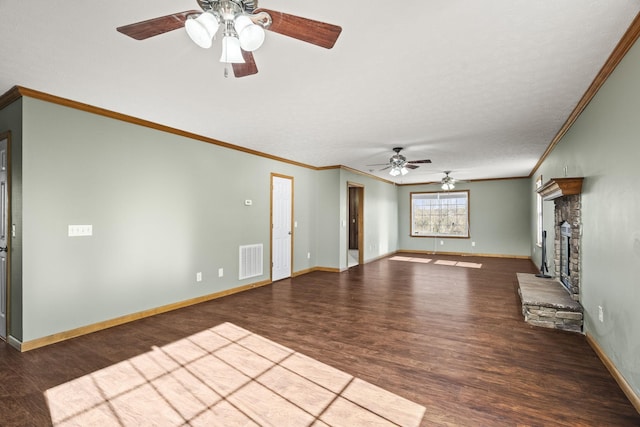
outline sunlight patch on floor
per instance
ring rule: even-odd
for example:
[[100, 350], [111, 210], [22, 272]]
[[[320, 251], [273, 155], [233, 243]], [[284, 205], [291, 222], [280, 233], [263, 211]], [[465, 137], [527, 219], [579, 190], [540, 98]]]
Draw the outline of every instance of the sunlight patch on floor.
[[225, 323], [215, 327], [111, 366], [47, 390], [45, 394], [54, 426], [103, 425], [133, 426], [146, 425], [168, 426], [259, 425], [294, 426], [384, 425], [419, 426], [426, 408], [230, 323]]
[[[482, 264], [478, 263], [465, 262], [448, 260], [437, 260], [433, 263], [439, 265], [453, 266], [467, 268], [475, 268], [477, 269], [482, 268]], [[399, 256], [394, 256], [389, 259], [395, 261], [401, 261], [419, 263], [430, 263], [433, 259]]]
[[459, 267], [472, 268], [476, 268], [478, 269], [482, 267], [482, 264], [478, 263], [463, 262], [459, 262], [455, 265]]
[[420, 263], [428, 263], [432, 261], [432, 259], [422, 258], [418, 258], [399, 256], [395, 256], [390, 258], [390, 260], [397, 261], [402, 261]]

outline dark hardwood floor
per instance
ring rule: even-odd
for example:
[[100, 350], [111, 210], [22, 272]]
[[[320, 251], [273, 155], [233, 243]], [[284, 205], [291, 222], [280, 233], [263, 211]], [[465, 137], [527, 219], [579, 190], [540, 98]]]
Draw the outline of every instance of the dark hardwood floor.
[[[534, 328], [524, 323], [516, 288], [516, 272], [536, 272], [529, 260], [424, 255], [433, 261], [427, 264], [383, 259], [339, 274], [316, 272], [249, 291], [135, 322], [21, 354], [0, 342], [0, 426], [45, 426], [52, 424], [43, 394], [47, 389], [150, 350], [151, 346], [161, 346], [224, 322], [235, 324], [408, 399], [425, 406], [424, 426], [640, 426], [640, 416], [626, 398], [582, 335]], [[435, 265], [436, 259], [481, 263], [483, 268]]]

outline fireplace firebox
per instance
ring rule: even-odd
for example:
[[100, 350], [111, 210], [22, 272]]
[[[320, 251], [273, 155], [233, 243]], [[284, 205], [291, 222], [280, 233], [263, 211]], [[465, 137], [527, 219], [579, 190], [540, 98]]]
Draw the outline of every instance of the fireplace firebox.
[[565, 220], [560, 226], [560, 264], [559, 268], [560, 276], [560, 280], [564, 287], [571, 293], [571, 270], [570, 266], [571, 256], [571, 225]]
[[573, 195], [558, 198], [554, 200], [555, 204], [555, 218], [556, 222], [555, 231], [555, 253], [554, 260], [556, 277], [569, 293], [574, 300], [580, 301], [580, 243], [581, 237], [580, 226], [581, 222], [580, 218], [581, 206], [580, 195]]

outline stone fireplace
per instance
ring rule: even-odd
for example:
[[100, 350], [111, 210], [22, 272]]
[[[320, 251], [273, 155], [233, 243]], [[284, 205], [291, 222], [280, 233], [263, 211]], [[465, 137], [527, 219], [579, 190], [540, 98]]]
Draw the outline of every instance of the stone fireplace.
[[580, 194], [559, 197], [554, 200], [555, 206], [555, 224], [554, 255], [555, 275], [567, 290], [573, 300], [580, 301], [580, 252], [581, 230], [581, 201]]
[[580, 251], [581, 229], [581, 196], [582, 178], [557, 178], [549, 181], [538, 190], [544, 201], [554, 201], [554, 270], [551, 278], [539, 277], [532, 274], [518, 273], [518, 290], [522, 304], [522, 311], [526, 322], [536, 326], [575, 332], [582, 332], [583, 320], [583, 310], [580, 302]]

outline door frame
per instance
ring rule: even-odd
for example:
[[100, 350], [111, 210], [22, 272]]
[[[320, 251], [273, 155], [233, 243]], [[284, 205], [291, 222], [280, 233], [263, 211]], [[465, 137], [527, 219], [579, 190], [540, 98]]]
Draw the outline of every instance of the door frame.
[[273, 185], [274, 177], [291, 180], [291, 221], [290, 228], [291, 232], [290, 247], [290, 277], [294, 276], [293, 275], [294, 243], [294, 222], [294, 177], [286, 175], [271, 172], [270, 176], [270, 180], [269, 184], [270, 188], [270, 219], [269, 223], [270, 233], [270, 242], [269, 240], [270, 254], [269, 277], [273, 281]]
[[[350, 210], [350, 189], [355, 187], [358, 200], [358, 204], [357, 215], [358, 219], [356, 224], [358, 233], [358, 265], [362, 265], [364, 262], [364, 194], [365, 186], [359, 183], [347, 181], [347, 216], [349, 216]], [[346, 257], [348, 266], [349, 252], [349, 237], [350, 232], [347, 228], [347, 245]], [[349, 229], [352, 225], [352, 222], [350, 218], [348, 219]]]
[[13, 234], [12, 217], [12, 161], [11, 163], [12, 156], [11, 131], [0, 132], [0, 141], [7, 140], [7, 157], [6, 161], [7, 185], [7, 199], [6, 236], [6, 244], [7, 248], [6, 255], [6, 264], [5, 293], [6, 305], [5, 316], [6, 336], [0, 338], [8, 342], [11, 334], [11, 284], [11, 254]]

